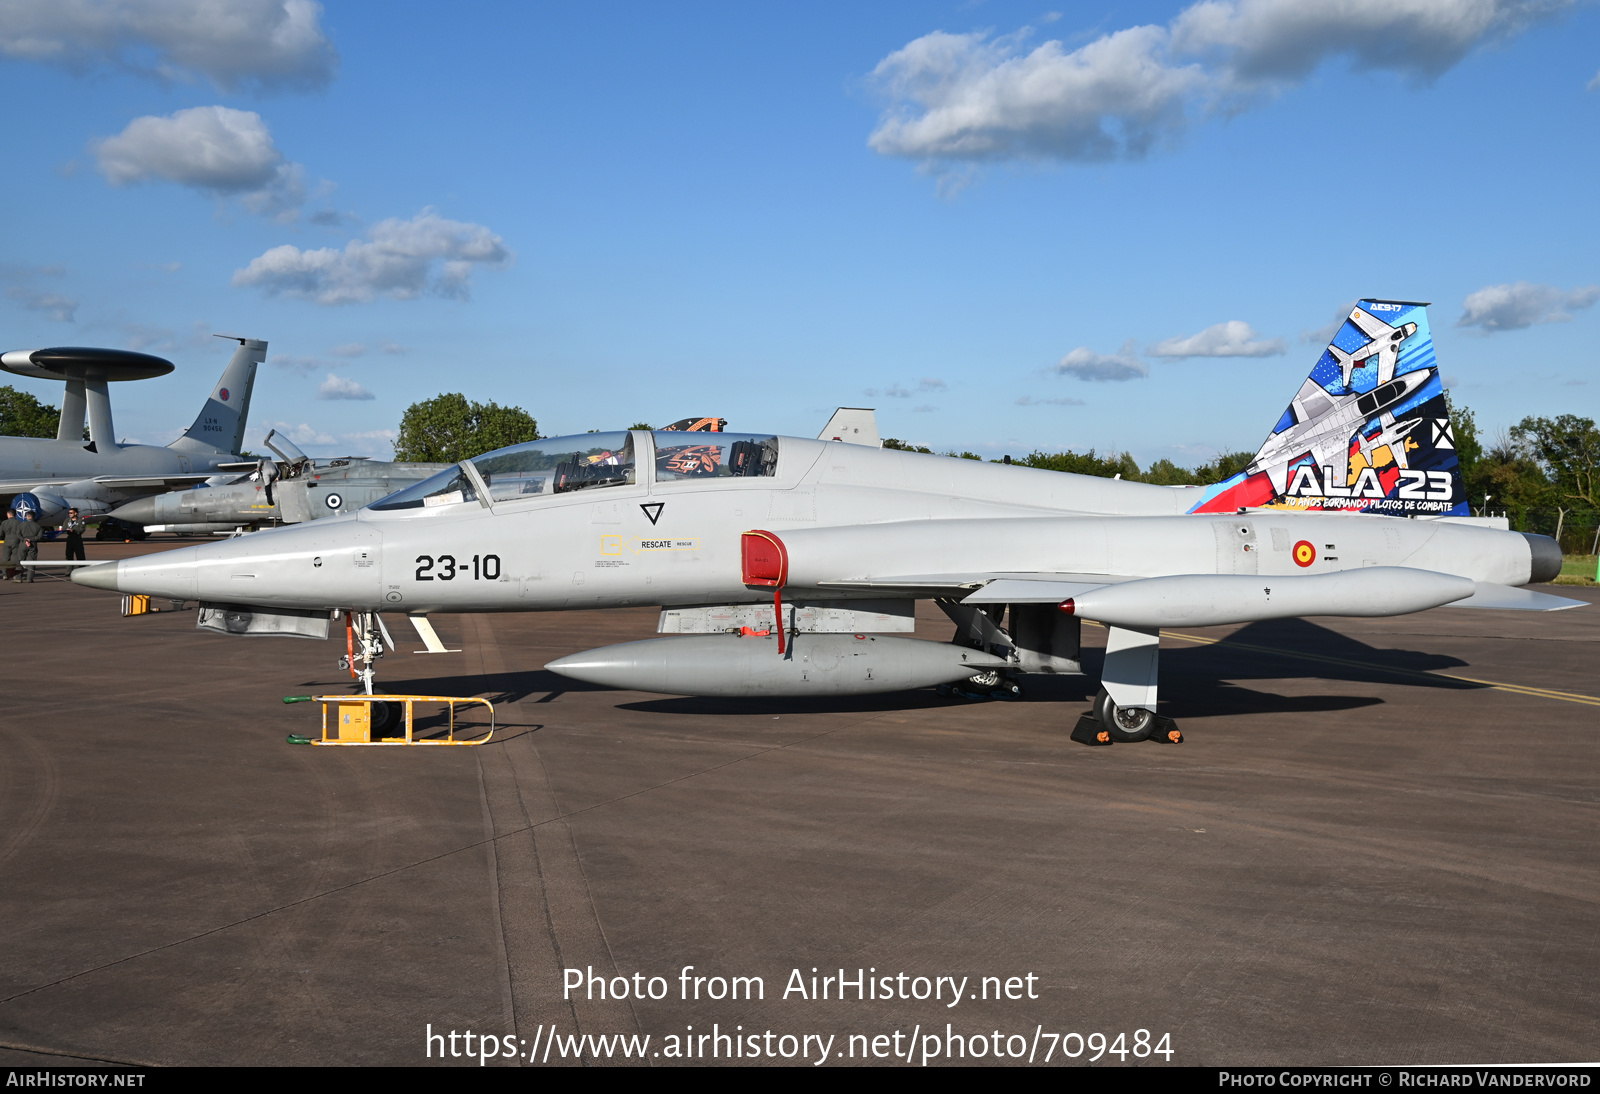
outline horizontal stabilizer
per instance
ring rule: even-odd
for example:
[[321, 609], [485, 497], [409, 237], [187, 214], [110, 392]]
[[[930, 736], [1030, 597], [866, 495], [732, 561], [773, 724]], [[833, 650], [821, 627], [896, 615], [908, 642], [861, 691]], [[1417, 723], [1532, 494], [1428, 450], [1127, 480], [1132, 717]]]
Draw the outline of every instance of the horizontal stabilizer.
[[1477, 582], [1474, 595], [1452, 603], [1448, 607], [1508, 610], [1539, 611], [1555, 611], [1587, 605], [1587, 601], [1557, 596], [1525, 589], [1486, 582]]

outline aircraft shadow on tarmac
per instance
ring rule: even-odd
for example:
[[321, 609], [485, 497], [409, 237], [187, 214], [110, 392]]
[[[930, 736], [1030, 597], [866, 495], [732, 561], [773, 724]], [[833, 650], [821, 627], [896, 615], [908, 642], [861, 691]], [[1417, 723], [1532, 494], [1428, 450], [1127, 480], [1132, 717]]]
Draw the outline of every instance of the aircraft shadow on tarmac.
[[[1300, 618], [1249, 624], [1214, 645], [1163, 648], [1161, 659], [1163, 713], [1173, 717], [1340, 711], [1382, 704], [1383, 698], [1373, 695], [1282, 695], [1239, 686], [1238, 680], [1317, 679], [1368, 684], [1405, 685], [1456, 690], [1478, 689], [1484, 685], [1421, 674], [1466, 665], [1458, 658], [1412, 650], [1381, 649]], [[827, 698], [733, 698], [677, 697], [619, 704], [620, 709], [643, 712], [717, 716], [799, 713], [865, 713], [924, 709], [951, 705], [929, 689], [915, 692]], [[1084, 647], [1085, 676], [1023, 676], [1024, 702], [1088, 703], [1097, 690], [1103, 649]]]
[[[1176, 718], [1265, 713], [1330, 712], [1382, 704], [1382, 698], [1372, 695], [1281, 695], [1239, 686], [1240, 680], [1315, 679], [1367, 684], [1401, 685], [1458, 690], [1476, 689], [1485, 685], [1424, 674], [1467, 665], [1455, 657], [1405, 649], [1381, 649], [1301, 618], [1251, 623], [1212, 645], [1165, 647], [1161, 653], [1162, 712]], [[911, 692], [819, 698], [793, 697], [665, 697], [617, 704], [619, 709], [648, 713], [706, 716], [911, 711], [949, 706], [953, 702], [925, 689]], [[476, 694], [500, 705], [535, 697], [533, 703], [551, 703], [565, 693], [610, 690], [537, 669], [476, 676], [459, 675], [389, 682], [390, 691], [420, 694]], [[1091, 646], [1083, 649], [1084, 676], [1025, 676], [1023, 701], [1087, 704], [1096, 692], [1103, 650]]]

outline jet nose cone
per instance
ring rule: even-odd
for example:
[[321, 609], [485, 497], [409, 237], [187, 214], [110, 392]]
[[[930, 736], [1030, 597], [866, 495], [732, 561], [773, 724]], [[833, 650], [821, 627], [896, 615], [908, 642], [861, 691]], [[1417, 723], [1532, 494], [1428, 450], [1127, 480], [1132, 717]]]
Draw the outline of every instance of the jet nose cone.
[[94, 588], [120, 592], [119, 578], [120, 562], [109, 562], [92, 566], [76, 568], [72, 573], [71, 578], [74, 583]]
[[546, 664], [545, 669], [571, 679], [608, 686], [621, 686], [615, 682], [632, 664], [631, 659], [619, 658], [612, 648], [579, 652], [559, 658]]
[[548, 663], [544, 666], [545, 670], [568, 676], [572, 670], [584, 667], [589, 660], [585, 654], [573, 654], [559, 658]]
[[132, 501], [117, 508], [110, 515], [121, 520], [142, 525], [156, 522], [156, 503], [154, 497], [147, 497]]

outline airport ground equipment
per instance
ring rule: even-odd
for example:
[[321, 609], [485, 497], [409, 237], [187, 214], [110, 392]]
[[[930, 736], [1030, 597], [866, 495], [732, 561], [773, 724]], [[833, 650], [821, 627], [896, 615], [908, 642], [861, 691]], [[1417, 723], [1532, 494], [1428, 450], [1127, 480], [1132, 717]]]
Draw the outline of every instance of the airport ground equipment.
[[[322, 704], [322, 731], [320, 740], [289, 734], [288, 744], [359, 746], [475, 746], [489, 742], [496, 729], [493, 704], [484, 698], [401, 694], [385, 695], [358, 695], [285, 696], [284, 704], [315, 701]], [[415, 737], [415, 709], [417, 704], [441, 704], [448, 710], [447, 736], [444, 740]], [[456, 740], [456, 709], [458, 705], [481, 705], [489, 710], [490, 730], [483, 737], [470, 740]], [[373, 734], [403, 725], [403, 736], [374, 738]], [[334, 711], [333, 726], [329, 722], [329, 707]]]
[[[348, 516], [76, 570], [72, 580], [94, 588], [236, 605], [294, 631], [293, 613], [356, 613], [347, 630], [348, 662], [371, 691], [372, 663], [387, 645], [378, 611], [410, 615], [658, 606], [667, 636], [562, 657], [548, 667], [617, 686], [685, 695], [815, 695], [807, 650], [833, 658], [836, 695], [948, 683], [979, 693], [999, 677], [1082, 673], [1079, 634], [1084, 619], [1108, 627], [1095, 719], [1114, 742], [1159, 733], [1159, 628], [1253, 622], [1287, 617], [1396, 615], [1437, 607], [1548, 611], [1583, 603], [1518, 587], [1557, 576], [1563, 556], [1552, 538], [1513, 532], [1470, 515], [1424, 304], [1366, 299], [1356, 304], [1246, 470], [1216, 485], [1175, 488], [847, 443], [770, 434], [631, 430], [535, 440], [476, 456]], [[932, 600], [957, 624], [950, 644], [871, 635], [902, 628], [918, 601]]]

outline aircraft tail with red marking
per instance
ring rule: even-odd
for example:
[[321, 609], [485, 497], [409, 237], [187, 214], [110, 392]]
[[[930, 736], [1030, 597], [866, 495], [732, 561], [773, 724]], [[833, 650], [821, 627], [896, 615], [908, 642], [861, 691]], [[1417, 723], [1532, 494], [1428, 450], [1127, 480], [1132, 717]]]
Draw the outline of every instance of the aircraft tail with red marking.
[[1240, 474], [1208, 488], [1190, 512], [1233, 512], [1247, 507], [1365, 512], [1397, 516], [1470, 515], [1424, 303], [1364, 299], [1355, 304], [1251, 463]]
[[240, 343], [192, 426], [168, 447], [173, 449], [208, 454], [216, 452], [236, 454], [243, 450], [244, 436], [257, 368], [265, 359], [268, 342], [228, 335], [218, 335]]

